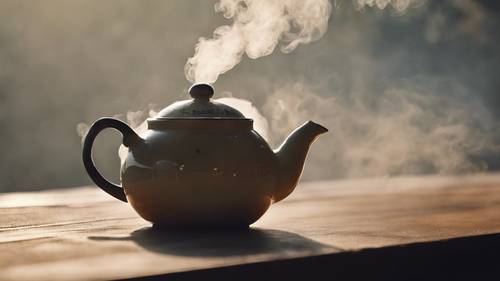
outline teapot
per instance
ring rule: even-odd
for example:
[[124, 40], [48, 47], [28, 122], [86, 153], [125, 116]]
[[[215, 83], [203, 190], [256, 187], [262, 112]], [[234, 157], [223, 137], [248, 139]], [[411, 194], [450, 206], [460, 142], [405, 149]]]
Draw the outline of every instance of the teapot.
[[[83, 162], [87, 172], [96, 185], [112, 196], [124, 202], [128, 202], [141, 217], [159, 227], [247, 227], [259, 219], [271, 205], [284, 199], [295, 189], [302, 172], [307, 153], [311, 144], [319, 135], [329, 130], [311, 120], [294, 130], [274, 152], [268, 144], [253, 128], [253, 120], [247, 118], [239, 111], [227, 105], [210, 100], [215, 91], [209, 84], [195, 84], [188, 90], [192, 100], [178, 101], [160, 111], [156, 117], [147, 119], [148, 129], [141, 137], [125, 123], [117, 119], [107, 117], [99, 119], [90, 127], [83, 144]], [[123, 144], [128, 150], [128, 154], [121, 167], [121, 186], [108, 181], [97, 170], [92, 159], [92, 145], [97, 135], [106, 128], [117, 129], [123, 136]]]

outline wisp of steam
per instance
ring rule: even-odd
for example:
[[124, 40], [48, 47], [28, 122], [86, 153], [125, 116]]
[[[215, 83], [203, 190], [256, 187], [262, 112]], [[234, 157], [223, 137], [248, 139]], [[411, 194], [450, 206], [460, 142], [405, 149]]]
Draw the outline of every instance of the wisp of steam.
[[[234, 20], [232, 25], [224, 25], [216, 28], [211, 39], [201, 37], [196, 45], [193, 57], [189, 58], [185, 66], [185, 75], [189, 81], [199, 83], [214, 83], [220, 75], [230, 70], [240, 62], [245, 54], [251, 59], [255, 59], [272, 54], [276, 47], [282, 42], [280, 49], [283, 53], [290, 53], [301, 44], [306, 44], [321, 38], [327, 30], [332, 6], [329, 0], [221, 0], [215, 6], [216, 11], [222, 13], [225, 18]], [[374, 6], [383, 9], [390, 4], [393, 8], [400, 12], [404, 11], [414, 0], [355, 0], [355, 4], [360, 10], [365, 6]]]
[[403, 12], [405, 10], [414, 2], [419, 1], [417, 0], [355, 0], [355, 4], [356, 3], [358, 8], [362, 9], [364, 6], [368, 6], [372, 7], [376, 6], [380, 9], [384, 9], [390, 4], [395, 10], [399, 12]]
[[227, 72], [240, 62], [245, 53], [249, 58], [255, 59], [272, 54], [277, 45], [281, 42], [281, 51], [288, 53], [292, 51], [300, 44], [304, 44], [321, 38], [326, 31], [331, 10], [331, 3], [327, 0], [279, 0], [274, 1], [262, 0], [221, 0], [215, 6], [215, 10], [228, 19], [233, 19], [233, 24], [221, 26], [214, 31], [213, 38], [209, 39], [201, 37], [196, 47], [194, 56], [189, 58], [185, 66], [185, 73], [188, 80], [192, 82], [203, 83], [214, 83], [220, 74]]

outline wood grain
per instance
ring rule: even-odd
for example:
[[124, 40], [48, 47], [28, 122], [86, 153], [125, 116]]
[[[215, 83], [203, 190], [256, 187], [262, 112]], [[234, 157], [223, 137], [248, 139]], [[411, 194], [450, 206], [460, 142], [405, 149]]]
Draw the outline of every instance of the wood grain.
[[290, 197], [275, 205], [256, 223], [248, 230], [231, 231], [225, 230], [153, 230], [149, 223], [139, 218], [129, 206], [110, 197], [95, 187], [84, 187], [40, 192], [0, 194], [0, 280], [98, 280], [160, 275], [175, 276], [187, 272], [251, 264], [284, 261], [301, 258], [334, 257], [367, 249], [382, 249], [394, 246], [500, 233], [500, 174], [482, 175], [455, 177], [412, 177], [302, 183]]

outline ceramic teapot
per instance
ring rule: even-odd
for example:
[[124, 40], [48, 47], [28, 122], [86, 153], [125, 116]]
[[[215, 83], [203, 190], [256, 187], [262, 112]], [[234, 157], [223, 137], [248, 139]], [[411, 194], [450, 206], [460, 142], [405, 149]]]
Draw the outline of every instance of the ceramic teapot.
[[[139, 215], [156, 226], [173, 227], [245, 227], [259, 219], [271, 205], [287, 197], [294, 189], [300, 177], [308, 150], [311, 144], [319, 135], [329, 130], [311, 121], [307, 122], [290, 134], [280, 147], [273, 151], [267, 143], [253, 128], [253, 120], [247, 118], [235, 108], [209, 100], [214, 94], [213, 88], [206, 84], [195, 84], [189, 90], [192, 100], [179, 101], [160, 111], [156, 117], [147, 120], [148, 129], [142, 138], [124, 122], [113, 118], [101, 118], [91, 126], [85, 138], [83, 148], [83, 163], [90, 177], [103, 190], [121, 201], [129, 202]], [[128, 154], [121, 168], [121, 186], [111, 183], [100, 174], [93, 163], [91, 152], [94, 140], [101, 130], [112, 127], [123, 134], [123, 145], [128, 148]]]

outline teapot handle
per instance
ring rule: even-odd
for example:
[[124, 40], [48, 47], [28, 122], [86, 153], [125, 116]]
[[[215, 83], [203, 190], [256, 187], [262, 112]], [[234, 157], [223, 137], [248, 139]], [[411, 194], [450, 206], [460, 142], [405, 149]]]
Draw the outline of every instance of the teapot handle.
[[96, 168], [92, 159], [92, 149], [93, 143], [97, 135], [103, 130], [107, 128], [113, 128], [121, 132], [123, 136], [123, 144], [127, 147], [133, 146], [143, 141], [127, 124], [117, 119], [105, 117], [98, 120], [91, 126], [84, 140], [82, 157], [85, 168], [90, 177], [94, 182], [98, 186], [106, 192], [116, 198], [124, 202], [128, 202], [126, 196], [122, 187], [111, 182], [110, 182], [101, 175]]

